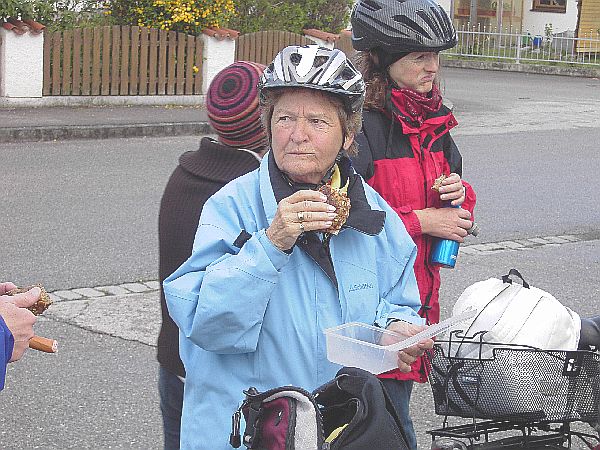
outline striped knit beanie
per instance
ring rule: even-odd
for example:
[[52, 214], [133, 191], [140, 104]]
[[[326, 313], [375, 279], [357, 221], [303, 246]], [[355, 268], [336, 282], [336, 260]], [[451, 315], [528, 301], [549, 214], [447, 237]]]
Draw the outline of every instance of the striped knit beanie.
[[258, 91], [257, 87], [260, 76], [265, 68], [262, 64], [244, 61], [239, 61], [230, 65], [218, 73], [210, 84], [206, 101], [206, 106], [210, 124], [219, 136], [220, 142], [228, 146], [258, 151], [266, 146], [266, 135], [262, 126], [260, 118]]

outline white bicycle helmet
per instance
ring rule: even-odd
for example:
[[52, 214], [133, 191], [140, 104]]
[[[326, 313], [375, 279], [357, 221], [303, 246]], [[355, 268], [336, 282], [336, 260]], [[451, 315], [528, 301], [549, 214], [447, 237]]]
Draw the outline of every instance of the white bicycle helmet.
[[341, 97], [349, 110], [354, 113], [361, 109], [364, 99], [365, 85], [360, 72], [356, 69], [343, 52], [337, 49], [322, 48], [317, 45], [307, 45], [303, 46], [289, 46], [280, 51], [264, 72], [259, 83], [259, 89], [261, 93], [261, 100], [264, 100], [264, 89], [288, 87], [300, 87], [330, 92]]
[[456, 32], [450, 19], [442, 7], [433, 0], [359, 0], [354, 6], [351, 17], [352, 33], [352, 44], [355, 49], [361, 51], [377, 50], [394, 53], [427, 52], [435, 52], [454, 47], [457, 42]]

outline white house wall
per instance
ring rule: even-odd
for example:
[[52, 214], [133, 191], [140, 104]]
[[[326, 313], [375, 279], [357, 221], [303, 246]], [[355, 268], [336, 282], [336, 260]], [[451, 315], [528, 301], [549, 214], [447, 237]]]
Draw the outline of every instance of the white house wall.
[[[533, 4], [533, 0], [524, 0], [523, 7], [523, 14], [522, 29], [524, 34], [528, 32], [534, 35], [545, 35], [545, 28], [546, 24], [552, 24], [552, 31], [554, 34], [563, 32], [569, 30], [574, 32], [576, 28], [578, 15], [577, 0], [566, 0], [567, 4], [566, 13], [558, 13], [531, 11]], [[438, 4], [443, 7], [446, 12], [451, 16], [452, 4], [452, 0], [438, 0]]]
[[0, 28], [0, 39], [1, 43], [0, 54], [0, 96], [7, 97], [42, 97], [43, 79], [43, 35], [28, 32], [22, 35]]
[[578, 15], [577, 0], [566, 0], [566, 13], [558, 13], [531, 11], [533, 0], [524, 0], [522, 29], [524, 34], [528, 32], [534, 35], [545, 35], [545, 24], [552, 24], [552, 33], [560, 33], [569, 30], [574, 32], [576, 28]]

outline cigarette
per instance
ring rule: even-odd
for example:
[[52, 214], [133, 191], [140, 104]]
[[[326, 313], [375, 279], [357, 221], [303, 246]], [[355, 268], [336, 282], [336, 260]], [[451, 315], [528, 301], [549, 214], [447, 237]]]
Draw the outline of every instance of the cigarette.
[[55, 340], [35, 335], [34, 337], [30, 339], [29, 344], [29, 348], [48, 353], [56, 353], [58, 349], [58, 342]]

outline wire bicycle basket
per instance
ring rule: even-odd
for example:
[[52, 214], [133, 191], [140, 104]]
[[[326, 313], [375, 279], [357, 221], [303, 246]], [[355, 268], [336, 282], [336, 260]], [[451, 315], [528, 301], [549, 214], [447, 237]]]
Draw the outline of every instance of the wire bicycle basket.
[[[464, 336], [461, 331], [453, 331], [446, 340], [438, 340], [427, 356], [430, 381], [437, 415], [445, 416], [443, 429], [447, 430], [447, 420], [450, 416], [472, 419], [473, 428], [457, 427], [468, 434], [477, 429], [487, 438], [490, 429], [509, 429], [542, 428], [549, 424], [559, 424], [569, 433], [569, 423], [578, 421], [599, 424], [600, 380], [600, 353], [590, 351], [564, 351], [542, 350], [527, 346], [483, 341], [484, 331], [473, 336]], [[429, 434], [443, 435], [438, 429]], [[476, 424], [476, 419], [484, 419]]]
[[[526, 346], [486, 342], [482, 340], [482, 332], [470, 338], [463, 336], [458, 332], [453, 332], [447, 341], [438, 340], [429, 357], [429, 375], [435, 402], [436, 414], [469, 418], [496, 419], [506, 419], [514, 421], [579, 421], [592, 422], [598, 420], [600, 395], [600, 354], [589, 351], [562, 351], [542, 350]], [[464, 358], [460, 356], [464, 351], [465, 346], [477, 349], [475, 358]]]

